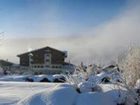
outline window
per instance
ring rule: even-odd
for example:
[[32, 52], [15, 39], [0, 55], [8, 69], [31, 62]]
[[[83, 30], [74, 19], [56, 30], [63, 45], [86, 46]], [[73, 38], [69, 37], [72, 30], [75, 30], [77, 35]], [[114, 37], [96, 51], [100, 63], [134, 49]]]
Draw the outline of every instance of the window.
[[49, 57], [48, 53], [47, 55], [46, 53], [46, 57]]
[[49, 62], [51, 60], [47, 59], [46, 58], [46, 62]]

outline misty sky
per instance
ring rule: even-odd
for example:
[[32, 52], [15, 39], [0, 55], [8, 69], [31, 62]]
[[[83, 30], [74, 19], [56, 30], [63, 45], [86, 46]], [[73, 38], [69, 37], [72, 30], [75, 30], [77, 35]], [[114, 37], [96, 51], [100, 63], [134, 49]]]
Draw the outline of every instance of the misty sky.
[[140, 39], [140, 11], [139, 13], [140, 7], [140, 2], [137, 0], [0, 0], [0, 32], [4, 32], [3, 35], [0, 48], [0, 58], [4, 59], [8, 59], [11, 61], [18, 63], [18, 59], [16, 55], [27, 51], [30, 49], [35, 49], [46, 46], [50, 46], [62, 50], [67, 50], [69, 56], [67, 60], [71, 60], [71, 62], [75, 63], [79, 63], [82, 61], [86, 63], [90, 63], [99, 62], [101, 63], [110, 61], [116, 59], [116, 56], [124, 49], [132, 45], [139, 45]]
[[111, 19], [121, 11], [124, 7], [127, 1], [123, 0], [72, 0], [0, 0], [0, 30], [5, 31], [8, 38], [9, 37], [28, 37], [26, 38], [33, 37], [41, 37], [39, 36], [46, 37], [65, 36], [76, 35], [81, 31], [91, 27], [94, 27], [100, 24]]

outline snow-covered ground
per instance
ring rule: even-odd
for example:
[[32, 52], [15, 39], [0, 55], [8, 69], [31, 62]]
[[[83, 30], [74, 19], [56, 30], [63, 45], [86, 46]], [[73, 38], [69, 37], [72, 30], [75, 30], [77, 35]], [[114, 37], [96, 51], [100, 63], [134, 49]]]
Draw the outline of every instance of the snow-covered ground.
[[[76, 74], [70, 75], [59, 75], [61, 74], [53, 75], [8, 75], [4, 76], [4, 75], [0, 77], [0, 105], [122, 105], [127, 101], [132, 97], [127, 97], [128, 93], [127, 89], [122, 82], [122, 79], [120, 73], [116, 67], [110, 70], [104, 70], [97, 73], [92, 72], [92, 68], [87, 70], [91, 70], [91, 74], [89, 76], [88, 72], [82, 71], [74, 73]], [[138, 80], [136, 89], [137, 87], [139, 90], [139, 84], [140, 82]], [[61, 84], [59, 80], [63, 80], [62, 82], [66, 82]], [[127, 105], [134, 105], [134, 103], [128, 104], [124, 104]]]
[[54, 84], [50, 83], [51, 84], [47, 83], [48, 84], [44, 83], [37, 83], [21, 82], [7, 82], [1, 81], [0, 84], [0, 105], [16, 105], [16, 103], [22, 99], [24, 99], [24, 98], [29, 96], [33, 94], [35, 94], [39, 92], [53, 88], [59, 84], [52, 83]]
[[120, 93], [116, 90], [114, 90], [115, 88], [115, 86], [111, 84], [103, 84], [99, 86], [102, 88], [102, 92], [94, 92], [78, 93], [71, 85], [59, 83], [43, 83], [31, 82], [33, 83], [27, 82], [7, 82], [1, 81], [0, 84], [0, 105], [115, 105], [115, 104], [118, 99], [118, 93]]

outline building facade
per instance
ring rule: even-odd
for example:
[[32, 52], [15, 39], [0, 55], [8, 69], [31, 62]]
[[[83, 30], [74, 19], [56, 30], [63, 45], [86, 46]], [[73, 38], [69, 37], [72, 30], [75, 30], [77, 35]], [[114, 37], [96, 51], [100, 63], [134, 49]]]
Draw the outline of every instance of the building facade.
[[14, 63], [7, 61], [9, 60], [4, 60], [0, 59], [0, 67], [4, 70], [10, 70], [11, 68], [14, 64]]
[[40, 49], [39, 49], [28, 52], [22, 54], [16, 55], [19, 57], [20, 61], [20, 66], [24, 67], [28, 67], [33, 69], [36, 70], [44, 70], [46, 72], [58, 73], [62, 72], [62, 69], [64, 72], [65, 67], [68, 67], [68, 63], [65, 62], [65, 58], [67, 57], [67, 52], [62, 51], [49, 47], [45, 47]]

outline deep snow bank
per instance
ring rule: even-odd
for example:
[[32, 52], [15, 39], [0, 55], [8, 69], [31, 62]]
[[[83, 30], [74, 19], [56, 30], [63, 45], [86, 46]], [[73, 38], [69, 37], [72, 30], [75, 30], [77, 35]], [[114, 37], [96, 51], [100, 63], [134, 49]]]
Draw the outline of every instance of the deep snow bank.
[[98, 92], [94, 93], [93, 92], [89, 93], [83, 93], [78, 97], [76, 105], [116, 105], [112, 98], [111, 99], [108, 95]]
[[76, 100], [76, 96], [77, 98], [78, 94], [74, 88], [68, 85], [61, 85], [63, 86], [59, 86], [52, 88], [54, 89], [51, 89], [44, 91], [38, 93], [25, 98], [26, 99], [21, 100], [17, 105], [74, 105], [74, 104]]
[[[89, 92], [78, 94], [74, 88], [70, 85], [65, 83], [65, 84], [58, 83], [60, 84], [54, 83], [39, 83], [35, 82], [31, 83], [27, 82], [0, 82], [0, 105], [116, 105], [116, 103], [120, 101], [122, 102], [123, 96], [128, 91], [126, 91], [122, 88], [114, 85], [112, 84], [100, 84], [99, 86], [101, 87], [102, 91], [100, 92]], [[122, 99], [119, 98], [120, 93], [121, 93]], [[117, 90], [120, 89], [122, 90]]]
[[[33, 94], [25, 98], [20, 101], [19, 101], [17, 105], [116, 105], [117, 101], [118, 102], [123, 100], [119, 99], [119, 95], [121, 91], [118, 91], [115, 87], [114, 89], [114, 85], [105, 85], [101, 86], [103, 92], [87, 92], [79, 94], [78, 93], [71, 85], [65, 84], [61, 84], [47, 90]], [[122, 95], [124, 95], [124, 93], [122, 90]]]

